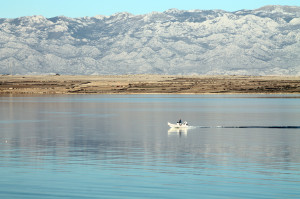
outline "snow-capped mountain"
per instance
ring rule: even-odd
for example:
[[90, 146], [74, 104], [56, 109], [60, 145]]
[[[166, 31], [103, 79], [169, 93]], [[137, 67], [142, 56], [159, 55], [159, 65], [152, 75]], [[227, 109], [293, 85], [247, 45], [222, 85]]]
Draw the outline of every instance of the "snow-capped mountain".
[[42, 16], [30, 16], [12, 19], [0, 19], [0, 74], [35, 74], [48, 73], [71, 74], [129, 74], [144, 73], [167, 74], [237, 74], [260, 75], [300, 75], [300, 7], [282, 6], [267, 6], [254, 10], [242, 10], [234, 12], [228, 12], [221, 10], [183, 10], [171, 9], [164, 12], [154, 12], [143, 15], [133, 15], [129, 13], [119, 13], [109, 16], [101, 16], [77, 18], [70, 18], [62, 16], [51, 18], [46, 18]]

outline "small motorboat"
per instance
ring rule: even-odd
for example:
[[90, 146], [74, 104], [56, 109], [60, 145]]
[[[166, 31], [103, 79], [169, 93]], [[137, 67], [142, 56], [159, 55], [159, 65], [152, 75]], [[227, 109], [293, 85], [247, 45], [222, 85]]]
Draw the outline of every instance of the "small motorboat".
[[174, 128], [188, 128], [189, 127], [187, 122], [186, 121], [182, 123], [176, 122], [178, 123], [174, 124], [168, 122], [169, 127]]

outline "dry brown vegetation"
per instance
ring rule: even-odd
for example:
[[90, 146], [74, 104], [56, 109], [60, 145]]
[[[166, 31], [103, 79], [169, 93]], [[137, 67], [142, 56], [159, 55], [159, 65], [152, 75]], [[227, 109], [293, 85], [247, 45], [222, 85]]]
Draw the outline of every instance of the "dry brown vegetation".
[[225, 93], [266, 93], [270, 94], [283, 93], [300, 93], [300, 77], [290, 76], [181, 76], [159, 75], [122, 75], [90, 76], [18, 76], [2, 75], [0, 78], [0, 95], [13, 94], [99, 94], [150, 94], [154, 93], [175, 94], [206, 94], [213, 93], [218, 94]]

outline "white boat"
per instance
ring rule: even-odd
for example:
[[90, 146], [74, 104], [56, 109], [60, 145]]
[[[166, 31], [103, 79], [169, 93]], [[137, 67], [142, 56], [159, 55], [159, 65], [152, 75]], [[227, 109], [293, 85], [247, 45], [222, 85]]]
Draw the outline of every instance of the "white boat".
[[189, 127], [187, 122], [186, 121], [182, 123], [176, 122], [178, 123], [174, 124], [168, 122], [169, 127], [174, 128], [188, 128]]

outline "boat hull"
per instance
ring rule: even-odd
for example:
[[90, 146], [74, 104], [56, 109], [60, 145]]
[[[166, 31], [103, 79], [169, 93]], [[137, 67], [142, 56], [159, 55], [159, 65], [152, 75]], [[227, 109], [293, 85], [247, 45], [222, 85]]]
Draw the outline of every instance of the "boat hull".
[[188, 128], [189, 126], [185, 123], [180, 123], [182, 124], [178, 123], [174, 124], [168, 122], [168, 126], [172, 128]]

